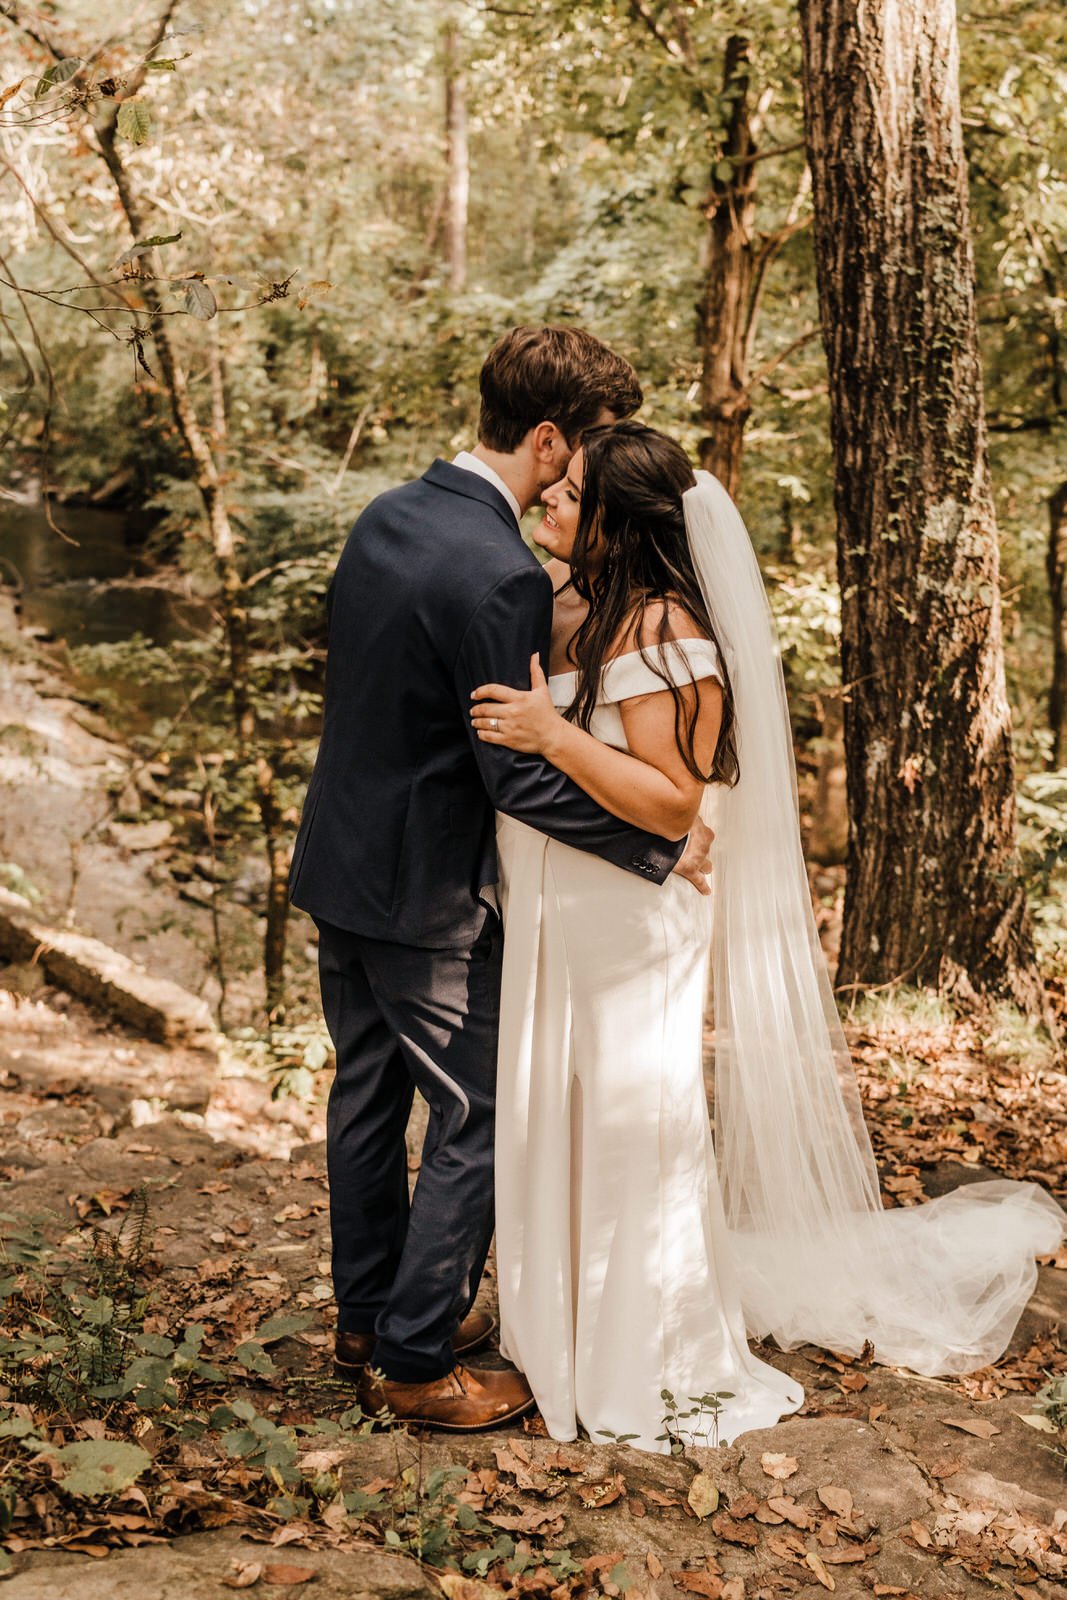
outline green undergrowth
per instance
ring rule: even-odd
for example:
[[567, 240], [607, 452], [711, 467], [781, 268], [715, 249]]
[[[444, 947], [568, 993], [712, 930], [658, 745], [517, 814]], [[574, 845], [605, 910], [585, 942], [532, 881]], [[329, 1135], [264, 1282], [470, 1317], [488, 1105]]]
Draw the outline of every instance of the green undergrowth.
[[[225, 1347], [200, 1324], [179, 1321], [158, 1332], [167, 1315], [153, 1286], [148, 1194], [141, 1189], [116, 1228], [89, 1224], [53, 1243], [57, 1219], [0, 1215], [0, 1298], [4, 1307], [0, 1347], [0, 1575], [11, 1570], [11, 1553], [53, 1544], [94, 1554], [126, 1542], [130, 1529], [166, 1536], [233, 1524], [268, 1539], [286, 1524], [286, 1544], [365, 1547], [368, 1543], [409, 1556], [431, 1569], [492, 1581], [503, 1594], [587, 1596], [624, 1593], [631, 1580], [621, 1564], [605, 1576], [600, 1558], [581, 1558], [557, 1540], [564, 1521], [535, 1516], [529, 1529], [503, 1473], [488, 1493], [457, 1463], [426, 1465], [424, 1445], [393, 1429], [391, 1417], [366, 1417], [345, 1385], [322, 1376], [298, 1376], [277, 1363], [271, 1348], [307, 1328], [313, 1315], [273, 1315], [249, 1336]], [[395, 1439], [395, 1469], [366, 1482], [359, 1448], [373, 1431]]]

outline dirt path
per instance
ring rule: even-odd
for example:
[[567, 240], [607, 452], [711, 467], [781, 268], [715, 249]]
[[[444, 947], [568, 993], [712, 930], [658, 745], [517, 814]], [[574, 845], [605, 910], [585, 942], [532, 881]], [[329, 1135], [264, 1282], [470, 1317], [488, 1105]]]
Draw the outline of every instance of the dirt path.
[[[1045, 1372], [1067, 1368], [1059, 1327], [1067, 1318], [1067, 1257], [1041, 1268], [1038, 1286], [1004, 1362], [958, 1383], [924, 1380], [815, 1351], [759, 1353], [803, 1382], [809, 1396], [802, 1414], [722, 1448], [691, 1452], [685, 1460], [588, 1445], [560, 1449], [533, 1431], [443, 1440], [388, 1432], [343, 1443], [309, 1434], [301, 1442], [305, 1462], [328, 1461], [344, 1494], [363, 1487], [392, 1507], [438, 1464], [460, 1465], [460, 1499], [491, 1529], [536, 1551], [565, 1548], [576, 1573], [550, 1581], [542, 1564], [515, 1578], [513, 1592], [564, 1596], [627, 1591], [668, 1600], [685, 1592], [729, 1599], [790, 1594], [985, 1596], [991, 1587], [1052, 1600], [1067, 1578], [1067, 1479], [1045, 1436], [1023, 1420]], [[150, 1195], [149, 1331], [200, 1323], [212, 1348], [233, 1348], [276, 1313], [304, 1313], [308, 1326], [271, 1347], [278, 1372], [239, 1390], [278, 1422], [337, 1416], [352, 1397], [332, 1379], [328, 1359], [332, 1313], [321, 1109], [270, 1100], [268, 1083], [230, 1060], [214, 1074], [207, 1059], [150, 1045], [105, 1026], [75, 1003], [47, 991], [35, 1001], [0, 995], [0, 1071], [5, 1115], [0, 1155], [8, 1216], [41, 1216], [56, 1239], [93, 1223], [114, 1230], [141, 1183]], [[270, 1594], [286, 1586], [267, 1579], [295, 1570], [322, 1595], [436, 1596], [440, 1585], [408, 1556], [383, 1550], [381, 1518], [343, 1509], [331, 1519], [219, 1510], [168, 1518], [166, 1495], [154, 1493], [147, 1518], [134, 1490], [107, 1507], [40, 1500], [43, 1521], [26, 1501], [7, 1532], [15, 1564], [5, 1590], [20, 1599], [132, 1595], [141, 1600], [220, 1599], [237, 1580]], [[194, 1444], [167, 1458], [170, 1479], [224, 1489], [202, 1448]], [[473, 1573], [468, 1590], [444, 1579], [451, 1600], [489, 1600]], [[141, 1441], [163, 1450], [167, 1432], [146, 1419]], [[445, 1524], [456, 1507], [430, 1501], [425, 1516]], [[256, 1501], [246, 1482], [232, 1486], [233, 1506]], [[456, 1560], [472, 1548], [470, 1537], [455, 1534]], [[949, 1177], [942, 1166], [927, 1174], [936, 1187]]]

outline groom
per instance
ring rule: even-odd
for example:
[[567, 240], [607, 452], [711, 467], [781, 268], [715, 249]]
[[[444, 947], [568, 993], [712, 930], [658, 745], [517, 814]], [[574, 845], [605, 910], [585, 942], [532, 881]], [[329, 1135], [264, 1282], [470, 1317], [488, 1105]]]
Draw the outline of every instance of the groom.
[[[532, 1407], [531, 1391], [515, 1371], [479, 1370], [456, 1361], [488, 1339], [493, 1321], [473, 1304], [493, 1231], [493, 1126], [502, 929], [489, 886], [495, 882], [494, 808], [659, 885], [675, 868], [704, 888], [706, 833], [684, 848], [622, 823], [541, 758], [482, 743], [472, 733], [468, 712], [471, 690], [488, 681], [528, 686], [530, 655], [538, 651], [547, 670], [553, 597], [551, 582], [521, 538], [518, 519], [562, 475], [585, 430], [636, 412], [643, 396], [632, 366], [583, 330], [516, 327], [497, 342], [482, 367], [478, 446], [375, 498], [358, 519], [342, 552], [327, 597], [329, 639], [322, 738], [294, 850], [290, 897], [317, 922], [323, 1011], [336, 1049], [336, 1073], [328, 1102], [327, 1146], [338, 1369], [354, 1377], [367, 1408], [387, 1407], [400, 1419], [459, 1431], [497, 1426]], [[416, 1087], [430, 1106], [420, 1172], [409, 1205], [405, 1132]]]

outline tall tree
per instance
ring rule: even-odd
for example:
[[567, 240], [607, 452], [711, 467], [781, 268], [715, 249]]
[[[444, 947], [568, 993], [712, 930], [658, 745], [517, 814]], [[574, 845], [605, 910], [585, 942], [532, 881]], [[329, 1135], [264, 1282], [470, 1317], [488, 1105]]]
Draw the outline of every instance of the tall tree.
[[445, 105], [447, 172], [445, 246], [450, 288], [458, 292], [465, 287], [467, 276], [467, 242], [470, 176], [466, 76], [462, 53], [461, 33], [457, 25], [450, 22], [444, 32]]
[[997, 531], [989, 476], [959, 93], [955, 0], [800, 0], [806, 133], [813, 183], [820, 314], [828, 362], [835, 472], [850, 823], [846, 901], [838, 981], [863, 986], [899, 979], [1004, 994], [1032, 1008], [1043, 1004], [1018, 857], [1011, 729], [1003, 662]]
[[[745, 429], [752, 410], [752, 392], [781, 356], [754, 372], [753, 359], [768, 269], [792, 235], [810, 223], [808, 173], [803, 169], [784, 217], [772, 230], [761, 231], [757, 224], [759, 162], [778, 151], [758, 148], [766, 117], [777, 93], [774, 83], [761, 83], [753, 59], [753, 40], [743, 27], [743, 16], [714, 18], [712, 28], [696, 33], [693, 16], [674, 0], [657, 5], [651, 0], [630, 0], [630, 13], [661, 46], [690, 80], [690, 95], [704, 117], [710, 157], [704, 211], [703, 279], [697, 311], [700, 370], [699, 421], [705, 432], [699, 446], [701, 465], [718, 476], [733, 495], [740, 487]], [[729, 20], [734, 23], [722, 43], [721, 29]]]
[[[227, 653], [235, 740], [241, 758], [249, 767], [269, 865], [264, 961], [267, 1008], [272, 1016], [281, 1014], [284, 1001], [284, 971], [288, 912], [287, 879], [290, 845], [282, 824], [276, 781], [276, 755], [259, 727], [253, 678], [249, 599], [238, 555], [238, 540], [225, 493], [226, 427], [224, 382], [219, 351], [209, 346], [214, 439], [199, 413], [191, 379], [170, 324], [162, 277], [153, 267], [133, 273], [148, 317], [148, 327], [179, 436], [188, 455], [211, 539]], [[85, 105], [94, 108], [85, 125], [106, 169], [135, 251], [148, 263], [156, 263], [156, 249], [138, 244], [150, 237], [150, 204], [143, 196], [122, 145], [123, 113], [144, 104], [139, 95], [148, 71], [173, 21], [180, 0], [162, 0], [145, 54], [120, 83], [109, 83], [106, 94], [88, 79], [93, 68], [65, 42], [41, 27], [36, 12], [26, 12], [12, 1], [5, 9], [6, 19], [51, 58], [51, 70], [72, 62], [86, 77]], [[198, 317], [210, 321], [217, 313], [211, 288], [199, 280], [191, 289]], [[138, 358], [147, 367], [139, 339]]]
[[1067, 482], [1063, 482], [1054, 492], [1048, 502], [1050, 524], [1047, 554], [1047, 571], [1052, 609], [1052, 627], [1053, 665], [1049, 699], [1049, 720], [1052, 737], [1050, 765], [1056, 769], [1067, 760]]
[[753, 84], [751, 40], [740, 32], [729, 35], [723, 52], [721, 101], [726, 112], [724, 133], [711, 169], [707, 202], [706, 270], [698, 317], [701, 365], [700, 420], [707, 433], [700, 443], [701, 466], [714, 473], [735, 496], [740, 485], [745, 429], [751, 412], [753, 390], [760, 379], [752, 365], [767, 270], [791, 234], [811, 222], [806, 207], [809, 177], [804, 170], [782, 225], [765, 235], [756, 228], [758, 137], [774, 91]]

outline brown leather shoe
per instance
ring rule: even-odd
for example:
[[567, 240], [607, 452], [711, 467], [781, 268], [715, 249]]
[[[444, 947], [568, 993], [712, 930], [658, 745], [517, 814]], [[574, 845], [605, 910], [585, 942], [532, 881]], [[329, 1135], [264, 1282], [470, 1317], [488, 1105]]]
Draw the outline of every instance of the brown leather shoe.
[[[356, 1378], [371, 1358], [375, 1343], [375, 1335], [337, 1331], [335, 1338], [335, 1370], [341, 1377]], [[475, 1306], [460, 1324], [452, 1338], [452, 1346], [456, 1355], [466, 1354], [481, 1347], [496, 1329], [495, 1319], [487, 1311]]]
[[357, 1386], [357, 1393], [361, 1406], [368, 1416], [388, 1411], [396, 1421], [442, 1431], [481, 1431], [499, 1427], [534, 1408], [534, 1398], [525, 1380], [518, 1372], [473, 1369], [457, 1364], [450, 1374], [424, 1383], [396, 1382], [365, 1368]]

